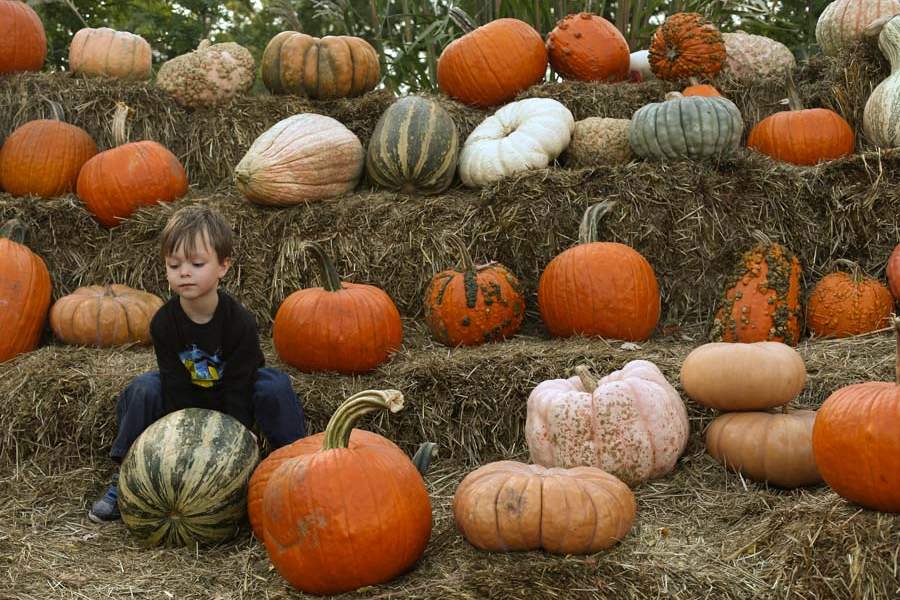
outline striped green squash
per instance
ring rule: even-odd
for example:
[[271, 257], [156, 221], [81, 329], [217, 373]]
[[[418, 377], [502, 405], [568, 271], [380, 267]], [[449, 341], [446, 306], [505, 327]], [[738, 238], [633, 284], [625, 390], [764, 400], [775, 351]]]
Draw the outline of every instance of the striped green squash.
[[259, 457], [257, 443], [250, 431], [234, 418], [221, 412], [196, 408], [189, 408], [170, 413], [149, 426], [132, 445], [121, 467], [119, 479], [119, 506], [124, 522], [133, 535], [149, 546], [174, 546], [215, 544], [228, 540], [239, 531], [246, 515], [247, 484]]
[[427, 195], [438, 194], [449, 187], [455, 174], [459, 149], [458, 131], [450, 115], [437, 102], [418, 96], [408, 96], [398, 100], [384, 112], [377, 123], [369, 144], [366, 165], [370, 180], [379, 186], [402, 193]]

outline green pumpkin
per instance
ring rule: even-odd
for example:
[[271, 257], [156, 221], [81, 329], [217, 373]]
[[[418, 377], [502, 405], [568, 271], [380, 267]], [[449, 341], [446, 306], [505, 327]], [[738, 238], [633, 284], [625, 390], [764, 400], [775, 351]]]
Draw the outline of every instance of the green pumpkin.
[[743, 130], [743, 121], [739, 110], [730, 100], [720, 97], [682, 96], [676, 93], [673, 98], [661, 103], [654, 103], [643, 106], [634, 113], [629, 129], [629, 144], [636, 155], [646, 158], [665, 159], [696, 159], [731, 154], [738, 148]]
[[129, 450], [120, 470], [118, 502], [123, 521], [132, 534], [148, 546], [163, 545], [167, 546], [204, 545], [224, 542], [237, 534], [246, 518], [247, 484], [260, 456], [255, 438], [238, 420], [221, 412], [196, 408], [188, 408], [171, 413], [156, 421], [142, 433]]
[[437, 102], [417, 96], [408, 96], [398, 100], [384, 112], [377, 123], [369, 143], [366, 165], [369, 178], [376, 184], [384, 188], [409, 194], [431, 195], [440, 193], [449, 187], [455, 174], [459, 149], [458, 131], [450, 115]]

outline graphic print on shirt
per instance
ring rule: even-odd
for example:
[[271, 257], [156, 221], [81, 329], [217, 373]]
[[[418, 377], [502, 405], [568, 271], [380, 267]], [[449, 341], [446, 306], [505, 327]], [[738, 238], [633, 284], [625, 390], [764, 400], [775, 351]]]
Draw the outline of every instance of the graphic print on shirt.
[[192, 383], [200, 387], [209, 388], [218, 384], [224, 374], [225, 366], [225, 362], [220, 356], [217, 350], [212, 356], [207, 353], [193, 344], [190, 348], [179, 353], [179, 357], [181, 361], [190, 374]]

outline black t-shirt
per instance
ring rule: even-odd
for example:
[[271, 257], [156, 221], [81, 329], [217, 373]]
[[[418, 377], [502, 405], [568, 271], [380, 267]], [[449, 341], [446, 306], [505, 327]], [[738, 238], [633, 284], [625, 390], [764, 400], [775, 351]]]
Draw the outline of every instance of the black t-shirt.
[[217, 410], [233, 416], [249, 428], [253, 423], [252, 396], [257, 369], [265, 365], [260, 347], [255, 319], [249, 312], [228, 294], [218, 291], [219, 300], [212, 319], [204, 324], [197, 324], [189, 318], [181, 306], [176, 294], [158, 310], [150, 324], [150, 332], [161, 376], [164, 403], [167, 411], [196, 407]]

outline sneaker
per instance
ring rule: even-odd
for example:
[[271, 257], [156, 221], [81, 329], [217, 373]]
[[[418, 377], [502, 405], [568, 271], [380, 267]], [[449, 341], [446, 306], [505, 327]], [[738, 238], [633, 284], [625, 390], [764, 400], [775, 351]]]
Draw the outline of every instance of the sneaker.
[[111, 484], [103, 496], [94, 502], [88, 514], [88, 518], [95, 523], [101, 523], [119, 520], [121, 516], [117, 503], [118, 493], [117, 485], [118, 479], [118, 473], [115, 473]]

